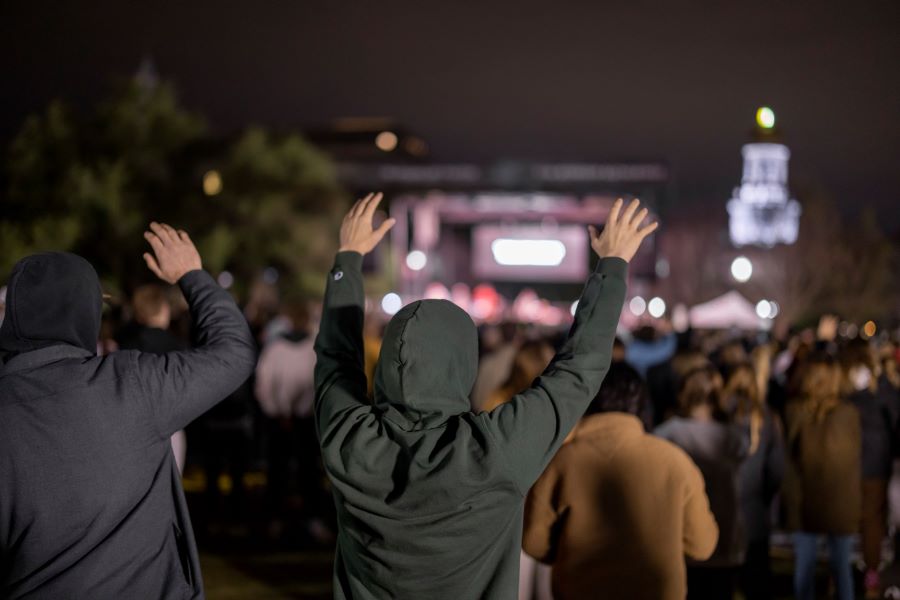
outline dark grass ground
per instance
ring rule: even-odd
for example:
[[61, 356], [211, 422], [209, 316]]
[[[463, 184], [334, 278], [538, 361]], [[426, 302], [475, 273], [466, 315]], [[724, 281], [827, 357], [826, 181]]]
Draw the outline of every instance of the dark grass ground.
[[[201, 561], [207, 596], [211, 600], [253, 599], [266, 600], [323, 600], [331, 598], [331, 572], [333, 551], [327, 548], [294, 550], [266, 548], [263, 542], [242, 542], [239, 537], [227, 542], [207, 540], [201, 547]], [[775, 547], [773, 551], [775, 598], [782, 599], [792, 598], [791, 580], [793, 565], [789, 549]], [[818, 589], [820, 598], [828, 598], [828, 578], [824, 557], [819, 566]], [[861, 589], [858, 597], [862, 598]]]
[[[249, 484], [249, 491], [239, 506], [229, 504], [229, 494], [224, 494], [218, 504], [211, 505], [201, 492], [201, 486], [189, 476], [184, 480], [201, 557], [201, 564], [207, 597], [211, 600], [290, 600], [295, 599], [324, 600], [332, 597], [331, 585], [333, 548], [330, 544], [317, 541], [309, 533], [308, 522], [303, 515], [302, 503], [287, 510], [288, 516], [274, 532], [264, 498], [263, 478], [251, 476], [245, 479]], [[772, 557], [774, 596], [778, 600], [792, 598], [793, 559], [788, 536], [776, 534], [773, 538]], [[820, 598], [830, 598], [826, 557], [821, 551], [817, 581], [817, 591]], [[863, 597], [859, 575], [857, 598]], [[893, 582], [889, 571], [883, 579]]]

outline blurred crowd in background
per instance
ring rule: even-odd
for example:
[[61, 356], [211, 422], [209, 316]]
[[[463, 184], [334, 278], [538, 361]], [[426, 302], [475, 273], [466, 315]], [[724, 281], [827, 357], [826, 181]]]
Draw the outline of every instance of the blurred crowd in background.
[[[795, 569], [813, 572], [817, 554], [817, 535], [825, 533], [835, 586], [856, 585], [872, 591], [883, 586], [878, 574], [895, 557], [894, 539], [900, 543], [900, 462], [894, 462], [900, 450], [900, 351], [896, 333], [883, 331], [873, 337], [846, 336], [836, 315], [823, 315], [815, 328], [791, 329], [779, 340], [770, 333], [689, 329], [677, 333], [666, 319], [647, 320], [632, 331], [620, 330], [612, 356], [614, 370], [626, 367], [633, 376], [640, 400], [632, 409], [647, 430], [682, 447], [699, 467], [720, 532], [718, 546], [709, 561], [688, 561], [689, 594], [703, 598], [700, 590], [739, 586], [747, 598], [771, 597], [770, 544], [788, 544], [783, 531], [794, 531]], [[255, 375], [227, 399], [172, 438], [201, 546], [232, 540], [254, 539], [288, 548], [331, 547], [335, 533], [333, 501], [321, 463], [312, 417], [314, 345], [319, 307], [316, 301], [280, 302], [275, 287], [265, 286], [252, 290], [243, 308], [261, 351]], [[473, 411], [490, 411], [530, 385], [549, 362], [566, 329], [512, 321], [480, 324], [480, 366], [471, 397]], [[150, 283], [136, 288], [130, 298], [110, 298], [105, 308], [100, 353], [131, 348], [161, 353], [191, 346], [190, 316], [178, 290]], [[364, 331], [365, 359], [370, 388], [387, 315], [375, 308], [368, 312]], [[522, 584], [522, 597], [548, 598], [547, 577]], [[826, 497], [809, 499], [809, 486], [819, 486]], [[806, 489], [805, 500], [794, 501], [793, 489]], [[523, 553], [523, 573], [530, 574], [529, 559]], [[808, 538], [798, 537], [813, 522]], [[855, 585], [850, 564], [858, 566]]]

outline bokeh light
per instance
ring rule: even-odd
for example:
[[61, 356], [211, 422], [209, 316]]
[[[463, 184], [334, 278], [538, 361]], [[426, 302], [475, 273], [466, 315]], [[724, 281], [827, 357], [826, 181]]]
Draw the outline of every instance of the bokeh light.
[[753, 266], [750, 260], [744, 256], [736, 257], [731, 264], [731, 274], [735, 280], [741, 283], [748, 281], [751, 278], [753, 270]]
[[218, 171], [214, 170], [210, 170], [204, 174], [202, 182], [203, 192], [208, 196], [213, 196], [217, 195], [222, 191], [223, 185], [222, 178]]
[[427, 265], [427, 257], [425, 253], [420, 250], [413, 250], [406, 256], [406, 264], [408, 268], [414, 271], [420, 271]]
[[385, 152], [390, 152], [397, 148], [398, 142], [398, 138], [396, 134], [390, 131], [383, 131], [377, 135], [375, 140], [375, 144], [377, 148]]
[[232, 274], [228, 271], [222, 271], [217, 278], [217, 283], [224, 289], [230, 289], [234, 282], [234, 278]]
[[382, 310], [387, 314], [392, 315], [399, 311], [402, 307], [402, 299], [398, 294], [391, 292], [383, 297], [381, 304]]
[[875, 336], [877, 329], [875, 322], [869, 319], [864, 325], [862, 331], [865, 336], [870, 338]]
[[763, 106], [758, 109], [756, 113], [756, 121], [759, 126], [764, 129], [770, 129], [774, 127], [775, 121], [775, 115], [773, 110], [767, 106]]
[[639, 296], [634, 296], [631, 300], [629, 304], [629, 308], [633, 315], [638, 316], [643, 315], [647, 308], [646, 302], [643, 297]]

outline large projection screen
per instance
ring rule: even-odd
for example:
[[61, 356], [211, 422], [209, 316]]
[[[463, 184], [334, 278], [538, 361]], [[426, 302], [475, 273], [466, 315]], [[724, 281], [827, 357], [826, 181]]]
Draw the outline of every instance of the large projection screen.
[[582, 226], [572, 225], [561, 225], [550, 228], [538, 224], [530, 225], [525, 224], [504, 226], [484, 224], [472, 228], [472, 273], [477, 278], [487, 280], [506, 281], [583, 282], [587, 277], [589, 243], [586, 229]]

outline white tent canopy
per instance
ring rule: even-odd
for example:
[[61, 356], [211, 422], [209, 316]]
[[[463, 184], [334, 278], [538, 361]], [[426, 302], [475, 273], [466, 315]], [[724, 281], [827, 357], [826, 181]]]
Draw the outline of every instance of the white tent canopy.
[[733, 290], [718, 297], [690, 308], [689, 315], [691, 326], [698, 329], [730, 329], [734, 328], [746, 330], [767, 330], [771, 325], [771, 321], [762, 319], [757, 315], [755, 306], [738, 292]]

